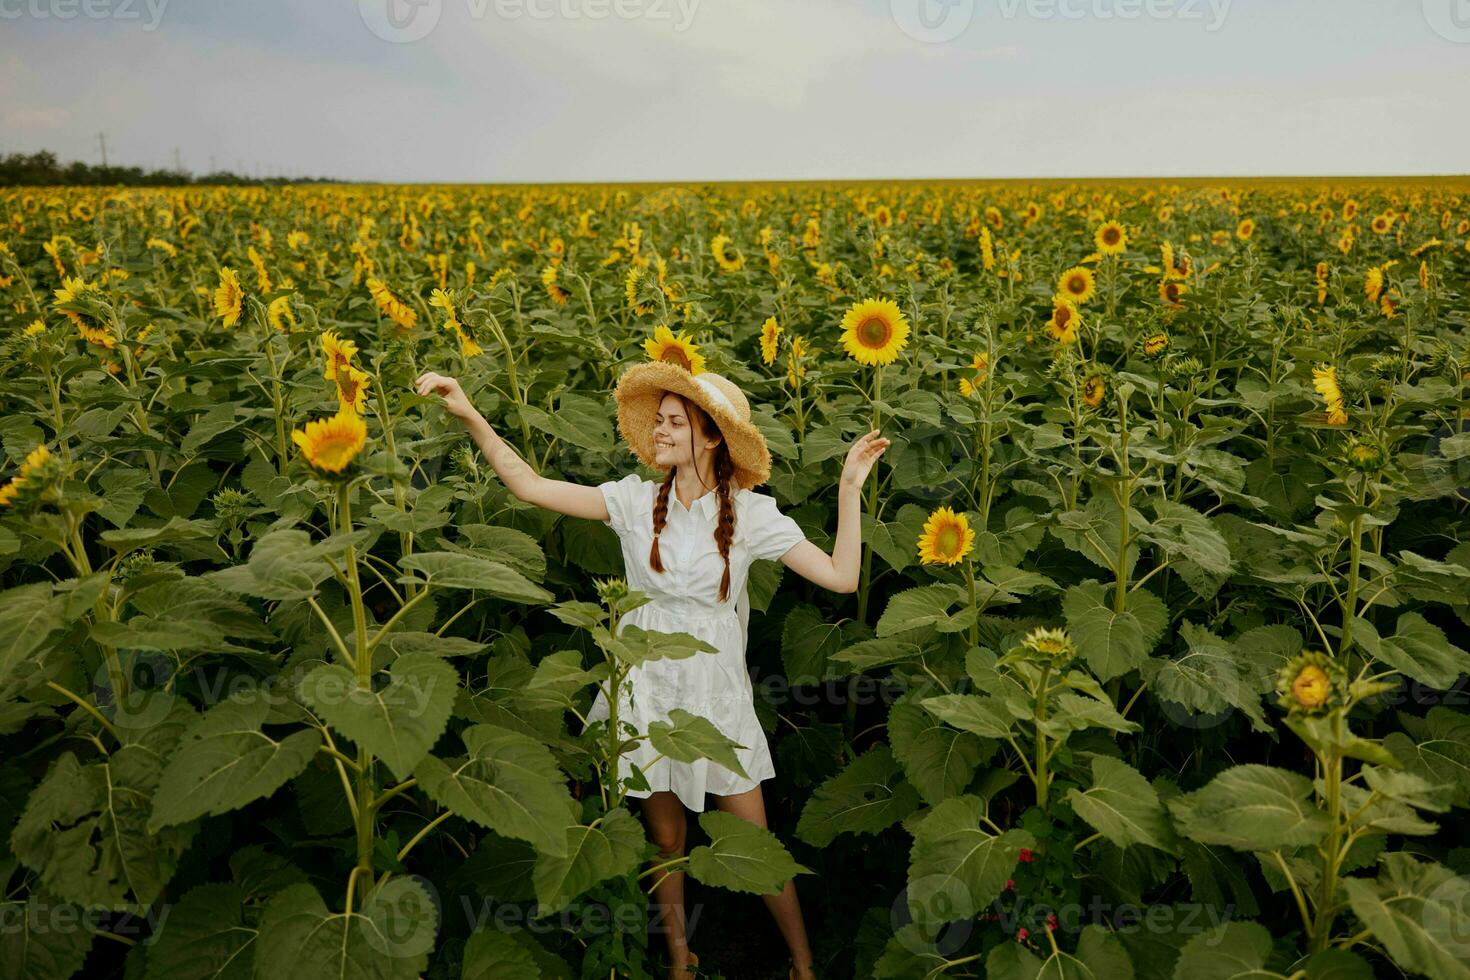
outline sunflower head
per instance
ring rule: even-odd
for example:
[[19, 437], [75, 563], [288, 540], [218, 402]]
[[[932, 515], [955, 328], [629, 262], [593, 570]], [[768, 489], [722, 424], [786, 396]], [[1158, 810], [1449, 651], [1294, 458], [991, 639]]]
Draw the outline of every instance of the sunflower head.
[[1332, 658], [1319, 651], [1307, 650], [1293, 657], [1279, 670], [1276, 687], [1280, 705], [1292, 714], [1319, 714], [1329, 711], [1345, 702], [1347, 694], [1347, 680], [1345, 672]]
[[1159, 283], [1158, 292], [1161, 300], [1171, 308], [1182, 308], [1183, 304], [1182, 299], [1188, 288], [1184, 283], [1166, 278]]
[[1236, 231], [1236, 235], [1237, 239], [1244, 241], [1251, 238], [1255, 229], [1255, 222], [1250, 218], [1246, 218], [1239, 222]]
[[1126, 233], [1122, 225], [1115, 221], [1108, 221], [1099, 227], [1094, 235], [1094, 242], [1099, 252], [1105, 255], [1118, 255], [1126, 251], [1127, 243]]
[[292, 438], [307, 463], [320, 474], [342, 476], [364, 447], [367, 433], [366, 422], [351, 407], [342, 406], [336, 415], [308, 422], [305, 428], [292, 431]]
[[233, 326], [238, 323], [242, 313], [244, 294], [236, 273], [230, 267], [221, 267], [219, 271], [219, 282], [213, 296], [214, 313], [222, 319], [224, 326]]
[[910, 327], [906, 318], [894, 301], [869, 298], [853, 305], [843, 317], [841, 342], [848, 354], [860, 363], [871, 366], [891, 364], [906, 345]]
[[1075, 645], [1066, 630], [1044, 627], [1036, 627], [1024, 636], [1019, 646], [1027, 653], [1027, 659], [1058, 670], [1062, 668], [1076, 656]]
[[1062, 344], [1070, 344], [1076, 341], [1081, 318], [1075, 303], [1065, 295], [1059, 294], [1053, 297], [1053, 309], [1052, 314], [1046, 325], [1047, 332], [1055, 340]]
[[774, 317], [768, 317], [762, 325], [760, 343], [763, 364], [770, 365], [775, 362], [778, 351], [779, 343], [778, 339], [782, 329]]
[[16, 474], [0, 486], [0, 508], [16, 510], [33, 508], [43, 503], [59, 499], [59, 485], [66, 474], [67, 468], [60, 458], [51, 452], [45, 443], [40, 443], [26, 456]]
[[324, 364], [324, 380], [336, 382], [338, 372], [350, 364], [352, 358], [357, 352], [357, 346], [353, 340], [339, 338], [334, 331], [328, 330], [321, 334], [322, 353]]
[[654, 336], [644, 342], [644, 348], [650, 360], [674, 363], [696, 375], [705, 371], [704, 358], [691, 338], [683, 330], [676, 335], [667, 325], [658, 325], [655, 329]]
[[1096, 294], [1095, 276], [1092, 270], [1082, 266], [1075, 266], [1063, 272], [1058, 282], [1057, 292], [1079, 306], [1085, 303]]
[[1343, 451], [1343, 458], [1348, 466], [1361, 472], [1370, 473], [1380, 471], [1386, 464], [1388, 460], [1386, 449], [1375, 440], [1353, 436], [1349, 439]]
[[957, 513], [948, 507], [940, 507], [932, 513], [926, 521], [918, 542], [918, 555], [922, 564], [943, 564], [951, 566], [961, 561], [972, 551], [975, 534], [964, 513]]
[[1163, 354], [1168, 348], [1170, 344], [1170, 336], [1164, 332], [1158, 332], [1144, 338], [1141, 344], [1141, 351], [1145, 357], [1155, 358]]
[[1105, 396], [1106, 390], [1105, 382], [1100, 374], [1093, 374], [1087, 378], [1083, 385], [1082, 392], [1082, 401], [1088, 408], [1095, 409], [1100, 406]]

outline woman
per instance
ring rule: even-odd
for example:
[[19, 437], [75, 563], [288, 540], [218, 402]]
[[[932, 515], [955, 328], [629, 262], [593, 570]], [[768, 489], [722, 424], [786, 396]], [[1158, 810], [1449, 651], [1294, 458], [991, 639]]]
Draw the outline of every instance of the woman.
[[[741, 747], [736, 754], [749, 779], [709, 759], [689, 764], [660, 758], [645, 739], [621, 759], [620, 778], [638, 764], [652, 789], [626, 793], [642, 800], [650, 835], [664, 862], [683, 853], [687, 829], [685, 807], [702, 812], [705, 792], [713, 794], [720, 809], [767, 827], [760, 780], [774, 776], [769, 749], [755, 714], [750, 680], [745, 668], [748, 568], [755, 558], [776, 559], [818, 585], [839, 592], [855, 592], [859, 580], [861, 487], [889, 442], [874, 430], [858, 438], [848, 452], [838, 489], [838, 531], [831, 556], [809, 540], [791, 518], [780, 513], [772, 497], [751, 490], [769, 478], [770, 457], [762, 434], [750, 421], [749, 402], [734, 383], [712, 371], [695, 374], [671, 362], [649, 362], [626, 370], [615, 388], [619, 430], [642, 462], [667, 474], [658, 484], [634, 474], [591, 487], [537, 475], [472, 407], [456, 380], [429, 371], [416, 380], [418, 394], [441, 394], [447, 410], [463, 422], [508, 489], [520, 499], [572, 516], [603, 521], [620, 535], [630, 586], [653, 597], [620, 621], [664, 632], [686, 632], [712, 643], [720, 652], [642, 663], [630, 671], [619, 713], [642, 733], [675, 706], [706, 718]], [[660, 873], [654, 894], [665, 909], [673, 978], [682, 978], [698, 960], [687, 948], [683, 907], [683, 872]], [[790, 880], [779, 895], [764, 897], [792, 953], [791, 978], [810, 979], [812, 961], [794, 885]], [[606, 688], [600, 689], [587, 718], [589, 724], [608, 717]]]

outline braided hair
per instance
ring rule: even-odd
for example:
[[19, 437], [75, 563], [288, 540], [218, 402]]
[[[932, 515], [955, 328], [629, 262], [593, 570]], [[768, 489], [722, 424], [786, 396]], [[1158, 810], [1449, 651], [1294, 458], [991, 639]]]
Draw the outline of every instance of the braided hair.
[[[724, 566], [719, 593], [719, 602], [728, 599], [731, 579], [729, 553], [735, 530], [735, 512], [731, 488], [734, 466], [726, 441], [722, 438], [713, 451], [714, 457], [715, 490], [719, 506], [719, 515], [714, 535]], [[649, 557], [650, 567], [656, 572], [664, 572], [660, 551], [660, 535], [667, 521], [669, 495], [675, 479], [678, 467], [673, 465], [659, 488], [653, 508], [653, 539]], [[698, 428], [703, 434], [718, 430], [717, 423], [702, 407], [674, 392], [691, 416], [697, 419]]]

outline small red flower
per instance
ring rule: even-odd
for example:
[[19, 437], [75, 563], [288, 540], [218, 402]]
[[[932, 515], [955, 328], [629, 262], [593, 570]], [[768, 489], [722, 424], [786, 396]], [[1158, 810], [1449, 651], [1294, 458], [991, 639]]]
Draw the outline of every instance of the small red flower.
[[1016, 936], [1017, 941], [1024, 941], [1029, 934], [1027, 929], [1024, 927], [1020, 927]]
[[1014, 880], [1008, 878], [1005, 885], [1004, 890], [1009, 891], [1014, 889]]
[[1046, 923], [1048, 930], [1056, 930], [1058, 923], [1057, 915], [1054, 912], [1047, 915]]
[[1022, 847], [1020, 850], [1019, 855], [1019, 862], [1026, 863], [1033, 861], [1033, 855], [1031, 849]]

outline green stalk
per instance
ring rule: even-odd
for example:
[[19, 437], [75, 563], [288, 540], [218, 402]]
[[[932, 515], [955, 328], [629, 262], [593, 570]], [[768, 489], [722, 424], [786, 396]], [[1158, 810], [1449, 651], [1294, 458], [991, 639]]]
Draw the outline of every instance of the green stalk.
[[[375, 821], [373, 806], [376, 794], [372, 778], [373, 759], [364, 747], [359, 745], [357, 759], [356, 792], [356, 808], [357, 864], [355, 874], [365, 874], [371, 879]], [[366, 620], [355, 547], [349, 540], [345, 549], [344, 560], [354, 621], [355, 645], [354, 654], [357, 689], [370, 692], [372, 683], [372, 655], [367, 645]], [[351, 481], [341, 483], [338, 492], [338, 511], [339, 533], [350, 536], [353, 526], [351, 511]]]
[[[1325, 794], [1329, 826], [1327, 845], [1323, 855], [1323, 871], [1316, 917], [1310, 939], [1309, 951], [1313, 953], [1323, 952], [1328, 946], [1337, 910], [1333, 907], [1341, 856], [1339, 852], [1342, 831], [1341, 812], [1342, 754], [1335, 749], [1331, 749], [1323, 761]], [[1333, 743], [1340, 743], [1342, 736], [1342, 710], [1333, 712]]]
[[1034, 776], [1037, 792], [1037, 803], [1044, 811], [1048, 806], [1049, 785], [1047, 740], [1042, 727], [1047, 719], [1047, 688], [1051, 667], [1043, 668], [1040, 682], [1037, 689], [1034, 717], [1036, 728], [1036, 761], [1034, 767]]

